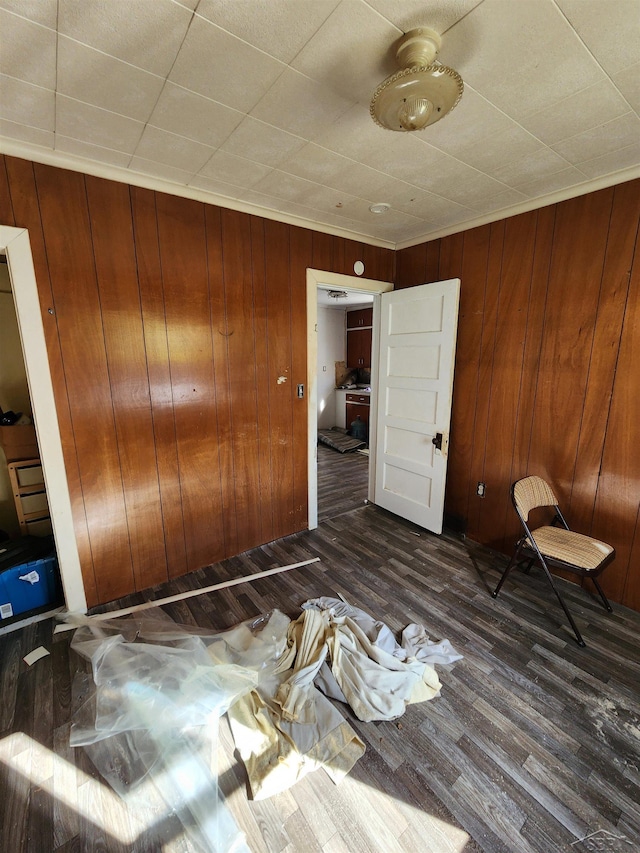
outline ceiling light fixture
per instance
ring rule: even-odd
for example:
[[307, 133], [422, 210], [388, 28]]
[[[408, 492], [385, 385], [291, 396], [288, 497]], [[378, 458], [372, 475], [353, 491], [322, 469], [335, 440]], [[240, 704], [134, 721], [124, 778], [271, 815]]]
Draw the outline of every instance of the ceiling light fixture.
[[348, 295], [346, 291], [342, 290], [329, 290], [328, 293], [329, 298], [336, 299], [342, 299], [347, 298]]
[[387, 203], [376, 203], [369, 206], [370, 212], [374, 214], [381, 214], [385, 213], [390, 209], [390, 205]]
[[401, 69], [378, 86], [370, 103], [370, 113], [374, 121], [383, 128], [404, 132], [424, 129], [449, 113], [461, 99], [464, 87], [462, 79], [456, 71], [444, 65], [433, 64], [441, 45], [441, 36], [429, 28], [418, 28], [410, 31], [401, 38], [396, 53], [396, 58]]

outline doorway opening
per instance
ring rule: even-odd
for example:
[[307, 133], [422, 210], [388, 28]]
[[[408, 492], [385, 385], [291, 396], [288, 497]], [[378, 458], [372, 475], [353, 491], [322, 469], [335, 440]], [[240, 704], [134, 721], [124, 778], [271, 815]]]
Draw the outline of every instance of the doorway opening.
[[61, 440], [38, 292], [28, 232], [23, 228], [0, 226], [0, 254], [6, 259], [18, 328], [44, 483], [66, 607], [70, 612], [86, 612], [86, 601], [72, 515], [69, 491], [63, 457]]
[[[309, 529], [317, 527], [319, 517], [318, 504], [319, 464], [322, 469], [323, 500], [340, 502], [331, 511], [334, 516], [372, 495], [375, 478], [375, 454], [342, 453], [318, 443], [318, 429], [336, 427], [335, 436], [340, 444], [341, 431], [344, 438], [353, 421], [359, 422], [358, 435], [365, 436], [362, 449], [375, 448], [375, 422], [377, 409], [374, 389], [378, 348], [379, 294], [393, 289], [393, 283], [307, 269], [308, 435]], [[354, 354], [347, 358], [347, 337], [346, 320], [348, 308], [353, 308], [353, 314], [364, 310], [364, 316], [354, 318]], [[370, 359], [356, 348], [368, 337]], [[347, 294], [336, 298], [327, 296], [331, 290]], [[364, 332], [364, 320], [369, 320], [368, 335]], [[363, 321], [358, 329], [358, 319]], [[342, 357], [332, 358], [332, 353]]]

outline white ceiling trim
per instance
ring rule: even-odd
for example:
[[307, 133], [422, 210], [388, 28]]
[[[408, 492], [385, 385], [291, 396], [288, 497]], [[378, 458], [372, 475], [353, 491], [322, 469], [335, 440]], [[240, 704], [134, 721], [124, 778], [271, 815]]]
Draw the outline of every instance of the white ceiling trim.
[[329, 225], [223, 196], [196, 188], [180, 185], [126, 168], [100, 163], [60, 152], [46, 149], [24, 142], [19, 142], [0, 136], [0, 153], [123, 183], [215, 205], [279, 222], [393, 250], [399, 250], [435, 240], [567, 200], [625, 182], [640, 178], [640, 166], [635, 166], [539, 197], [489, 213], [418, 237], [396, 242], [374, 238], [361, 232]]

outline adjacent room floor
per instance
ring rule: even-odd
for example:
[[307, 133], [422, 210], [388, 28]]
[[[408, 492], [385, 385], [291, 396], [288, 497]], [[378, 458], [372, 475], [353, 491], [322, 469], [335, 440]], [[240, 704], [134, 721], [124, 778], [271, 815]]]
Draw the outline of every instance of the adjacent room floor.
[[[540, 574], [513, 574], [496, 602], [489, 596], [505, 560], [454, 535], [433, 536], [378, 509], [361, 503], [324, 521], [316, 531], [297, 534], [117, 604], [128, 604], [319, 556], [321, 563], [166, 606], [166, 612], [177, 622], [223, 629], [276, 606], [295, 619], [302, 601], [321, 595], [342, 596], [400, 630], [409, 622], [423, 623], [433, 638], [448, 638], [464, 658], [438, 670], [443, 686], [440, 698], [412, 707], [396, 722], [362, 724], [345, 708], [343, 712], [368, 747], [365, 755], [337, 788], [321, 770], [310, 775], [284, 794], [256, 803], [247, 801], [243, 766], [235, 759], [227, 723], [222, 724], [221, 786], [252, 851], [275, 853], [378, 853], [428, 851], [435, 853], [510, 853], [574, 851], [631, 851], [640, 849], [640, 614], [615, 606], [611, 616], [586, 591], [561, 582], [588, 648], [580, 650]], [[0, 638], [0, 822], [3, 851], [185, 851], [193, 849], [176, 823], [141, 828], [102, 781], [84, 754], [68, 747], [73, 673], [79, 664], [69, 649], [70, 634], [53, 635], [50, 620]], [[52, 653], [28, 668], [21, 657], [42, 644]]]

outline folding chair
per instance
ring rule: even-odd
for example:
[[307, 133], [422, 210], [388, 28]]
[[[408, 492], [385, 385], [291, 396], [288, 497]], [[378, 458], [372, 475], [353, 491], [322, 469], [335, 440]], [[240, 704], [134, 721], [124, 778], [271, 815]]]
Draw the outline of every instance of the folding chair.
[[[597, 579], [604, 569], [616, 557], [614, 548], [594, 538], [571, 531], [558, 505], [558, 501], [549, 485], [542, 479], [536, 476], [529, 476], [514, 483], [511, 488], [512, 500], [525, 532], [517, 544], [513, 555], [492, 595], [495, 599], [512, 568], [521, 560], [529, 560], [525, 570], [527, 574], [534, 563], [538, 563], [545, 573], [567, 617], [576, 636], [578, 645], [582, 647], [586, 645], [563, 599], [550, 571], [550, 567], [560, 568], [591, 579], [607, 611], [613, 611]], [[539, 507], [554, 507], [555, 515], [551, 524], [531, 530], [528, 524], [530, 511]]]

